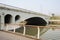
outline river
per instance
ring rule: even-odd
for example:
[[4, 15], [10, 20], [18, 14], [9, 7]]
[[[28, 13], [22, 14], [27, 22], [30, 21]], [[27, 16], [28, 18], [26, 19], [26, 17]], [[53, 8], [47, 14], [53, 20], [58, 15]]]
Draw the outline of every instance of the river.
[[56, 29], [54, 30], [50, 29], [40, 37], [44, 40], [60, 40], [60, 29]]

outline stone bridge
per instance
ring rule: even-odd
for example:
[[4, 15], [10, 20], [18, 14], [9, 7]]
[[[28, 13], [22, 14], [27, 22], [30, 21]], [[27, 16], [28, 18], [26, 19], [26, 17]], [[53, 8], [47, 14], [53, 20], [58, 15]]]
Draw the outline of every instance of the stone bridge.
[[44, 26], [48, 25], [49, 21], [49, 19], [50, 17], [44, 14], [32, 11], [20, 8], [15, 7], [8, 5], [0, 3], [0, 28], [1, 30], [5, 30], [6, 23], [7, 24], [16, 24], [21, 22], [22, 21], [27, 21], [26, 25], [35, 25]]

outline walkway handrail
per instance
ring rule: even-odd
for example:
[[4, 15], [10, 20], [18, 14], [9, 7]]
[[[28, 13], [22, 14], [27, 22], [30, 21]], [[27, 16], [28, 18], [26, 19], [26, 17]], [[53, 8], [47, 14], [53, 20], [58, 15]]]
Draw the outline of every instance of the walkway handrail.
[[[26, 27], [32, 27], [37, 28], [37, 39], [41, 38], [40, 37], [40, 28], [53, 28], [57, 29], [55, 28], [60, 29], [59, 27], [55, 27], [58, 25], [54, 25], [42, 26], [30, 25], [19, 24], [17, 25], [21, 26], [24, 28], [23, 31], [23, 35], [27, 34], [26, 33]], [[13, 30], [14, 34], [16, 30], [15, 31], [15, 27], [14, 28], [14, 32]], [[8, 28], [9, 27], [6, 27], [6, 32]], [[12, 24], [12, 25], [16, 25], [18, 24]], [[11, 24], [10, 24], [10, 25], [11, 25]]]
[[[50, 25], [46, 26], [40, 26], [38, 27], [41, 28], [59, 28], [56, 26], [60, 26], [60, 25]], [[28, 26], [33, 27], [35, 28], [39, 26], [37, 26], [33, 25], [25, 25], [26, 27], [30, 27]]]
[[[38, 27], [41, 28], [51, 28], [60, 29], [60, 28], [56, 26], [60, 26], [60, 25], [49, 25], [47, 26], [40, 26]], [[18, 25], [22, 27], [24, 26], [27, 27], [32, 27], [37, 28], [38, 26], [36, 25], [28, 25], [16, 24], [6, 24], [9, 25]]]

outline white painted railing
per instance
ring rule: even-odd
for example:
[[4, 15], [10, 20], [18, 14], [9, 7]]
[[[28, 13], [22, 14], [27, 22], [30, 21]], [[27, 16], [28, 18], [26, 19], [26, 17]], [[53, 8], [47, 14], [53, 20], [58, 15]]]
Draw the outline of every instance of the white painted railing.
[[[20, 28], [22, 26], [24, 28], [23, 31], [23, 35], [27, 34], [26, 33], [26, 27], [28, 26], [29, 28], [29, 26], [37, 28], [37, 39], [41, 38], [40, 37], [40, 35], [41, 31], [40, 33], [40, 28], [55, 28], [56, 29], [57, 28], [56, 25], [52, 25], [46, 26], [39, 26], [31, 25], [19, 24]], [[8, 31], [9, 26], [6, 26], [6, 31]], [[14, 28], [13, 30], [14, 34], [16, 30], [15, 31], [15, 26], [12, 28]], [[16, 24], [11, 24], [14, 25], [18, 25]], [[8, 25], [8, 24], [7, 23], [7, 25]]]

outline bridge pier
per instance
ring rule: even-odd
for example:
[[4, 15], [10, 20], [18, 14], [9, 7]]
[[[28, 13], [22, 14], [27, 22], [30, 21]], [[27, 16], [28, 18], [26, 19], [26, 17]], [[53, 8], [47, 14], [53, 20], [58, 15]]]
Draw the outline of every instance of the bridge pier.
[[2, 13], [1, 16], [1, 30], [4, 30], [5, 29], [4, 24], [4, 13]]
[[13, 16], [12, 21], [14, 27], [13, 33], [14, 32], [15, 33], [16, 29], [15, 31], [15, 26], [14, 25], [16, 25], [15, 22], [15, 16]]

